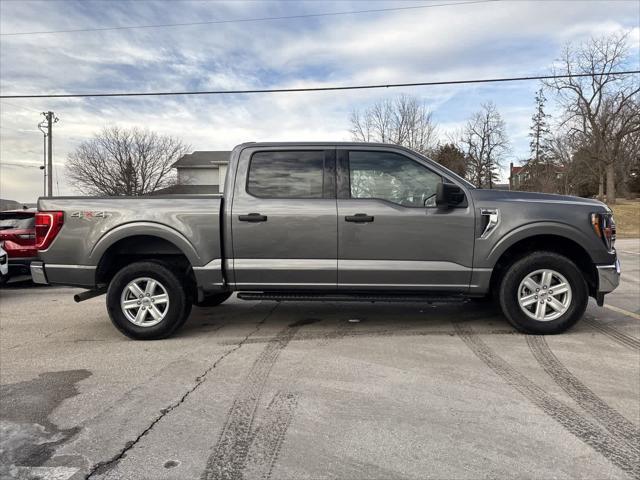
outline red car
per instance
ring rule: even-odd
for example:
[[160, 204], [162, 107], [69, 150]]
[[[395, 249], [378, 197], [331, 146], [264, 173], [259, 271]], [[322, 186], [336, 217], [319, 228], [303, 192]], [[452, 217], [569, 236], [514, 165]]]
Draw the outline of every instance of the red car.
[[4, 249], [8, 254], [9, 271], [8, 276], [14, 276], [22, 274], [30, 275], [30, 264], [37, 256], [37, 250], [35, 247], [35, 209], [27, 210], [13, 210], [0, 212], [0, 243], [4, 243]]

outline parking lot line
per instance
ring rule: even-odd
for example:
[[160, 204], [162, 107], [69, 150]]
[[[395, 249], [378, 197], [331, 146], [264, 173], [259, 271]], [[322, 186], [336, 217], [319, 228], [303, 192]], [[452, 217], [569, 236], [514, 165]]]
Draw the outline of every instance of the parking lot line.
[[605, 303], [604, 307], [621, 314], [628, 316], [637, 320], [640, 320], [640, 315], [618, 307], [612, 305], [606, 304]]

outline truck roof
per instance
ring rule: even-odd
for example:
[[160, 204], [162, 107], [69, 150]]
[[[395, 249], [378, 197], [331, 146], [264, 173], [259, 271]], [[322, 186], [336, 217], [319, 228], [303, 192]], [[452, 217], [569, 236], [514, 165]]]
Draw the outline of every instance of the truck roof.
[[247, 142], [237, 146], [256, 146], [260, 147], [267, 146], [271, 147], [272, 146], [350, 146], [373, 147], [391, 147], [406, 150], [411, 150], [400, 145], [389, 143], [360, 142], [346, 141], [310, 141], [292, 142]]

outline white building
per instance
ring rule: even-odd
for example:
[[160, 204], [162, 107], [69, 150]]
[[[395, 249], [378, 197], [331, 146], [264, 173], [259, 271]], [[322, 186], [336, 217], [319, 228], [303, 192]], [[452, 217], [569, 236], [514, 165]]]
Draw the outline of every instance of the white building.
[[178, 184], [170, 187], [159, 190], [153, 193], [154, 195], [167, 194], [203, 194], [220, 193], [223, 189], [225, 179], [231, 151], [196, 151], [183, 156], [171, 166], [177, 170], [177, 176]]

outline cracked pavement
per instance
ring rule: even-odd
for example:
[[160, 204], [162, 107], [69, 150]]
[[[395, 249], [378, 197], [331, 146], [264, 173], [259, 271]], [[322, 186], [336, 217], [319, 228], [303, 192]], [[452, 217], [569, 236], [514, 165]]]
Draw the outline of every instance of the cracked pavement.
[[640, 405], [640, 241], [622, 240], [623, 285], [606, 300], [615, 310], [589, 305], [587, 318], [566, 335], [530, 338], [517, 334], [490, 305], [423, 305], [243, 302], [234, 298], [217, 308], [195, 310], [185, 328], [174, 338], [152, 342], [134, 342], [120, 335], [108, 321], [102, 297], [74, 305], [71, 289], [19, 285], [0, 291], [0, 478], [85, 479], [360, 478], [514, 478], [638, 478]]

